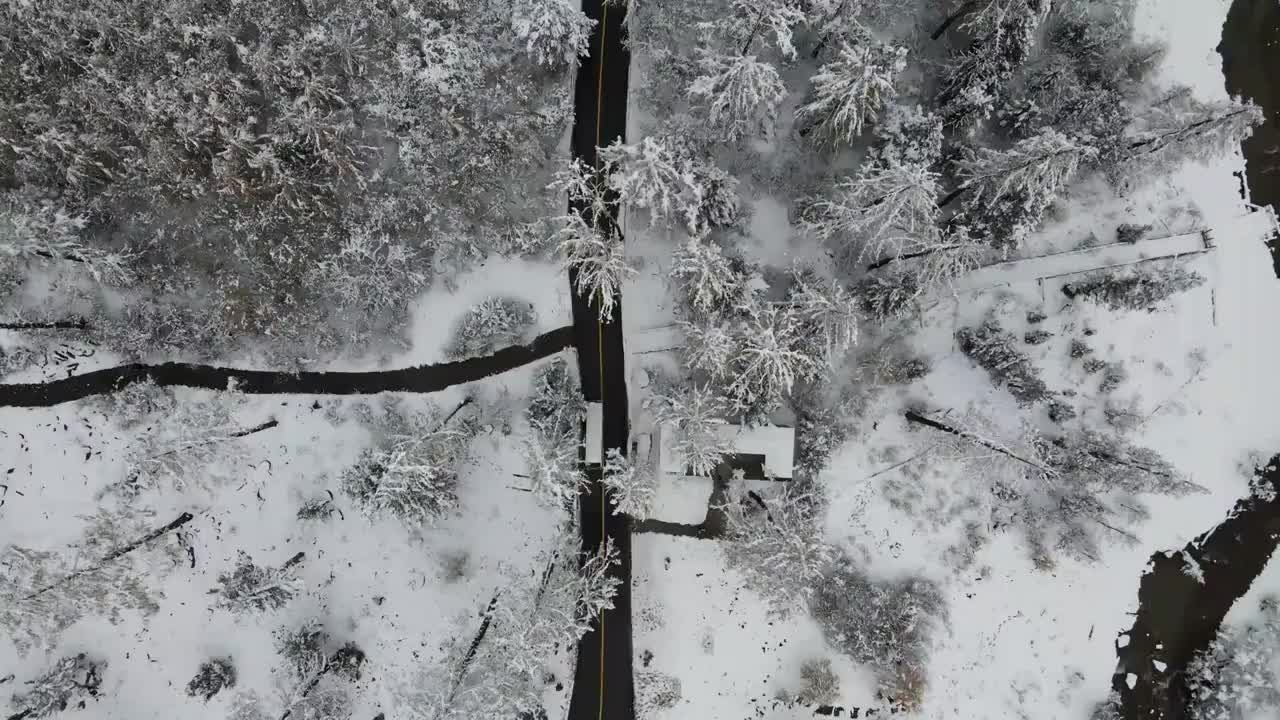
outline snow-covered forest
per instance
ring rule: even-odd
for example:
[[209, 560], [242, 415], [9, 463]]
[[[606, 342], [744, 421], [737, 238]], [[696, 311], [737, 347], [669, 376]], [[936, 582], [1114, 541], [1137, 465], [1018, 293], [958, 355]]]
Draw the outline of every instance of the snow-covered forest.
[[[1119, 665], [1149, 560], [1213, 528], [1242, 497], [1274, 500], [1258, 473], [1279, 450], [1273, 311], [1280, 294], [1263, 242], [1278, 234], [1274, 210], [1249, 202], [1240, 146], [1267, 118], [1259, 104], [1225, 92], [1218, 47], [1225, 0], [965, 0], [584, 0], [296, 0], [0, 0], [0, 700], [8, 718], [570, 719], [578, 646], [620, 599], [630, 612], [635, 718], [729, 720], [888, 712], [922, 718], [1136, 719], [1140, 678]], [[1274, 562], [1186, 660], [1152, 656], [1151, 685], [1181, 692], [1191, 720], [1254, 720], [1280, 713], [1280, 571]], [[600, 449], [588, 384], [605, 393], [605, 332], [621, 311], [628, 443]], [[583, 92], [626, 116], [626, 136], [579, 153], [574, 123], [600, 131], [600, 108], [583, 118]], [[623, 16], [629, 76], [606, 81], [601, 26]], [[595, 496], [628, 537], [589, 549], [582, 502]]]

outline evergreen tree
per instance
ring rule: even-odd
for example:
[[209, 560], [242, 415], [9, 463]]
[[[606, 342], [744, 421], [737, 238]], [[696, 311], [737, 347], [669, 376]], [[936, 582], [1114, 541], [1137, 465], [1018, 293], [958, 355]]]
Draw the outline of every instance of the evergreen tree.
[[906, 65], [906, 49], [876, 42], [868, 36], [855, 43], [841, 42], [835, 58], [826, 62], [810, 80], [812, 87], [809, 100], [796, 109], [797, 121], [821, 141], [851, 144], [862, 134], [865, 126], [870, 123], [890, 104], [895, 94], [895, 81]]
[[578, 454], [579, 443], [576, 428], [574, 432], [559, 436], [552, 435], [551, 428], [531, 423], [530, 433], [523, 439], [525, 461], [529, 478], [530, 490], [538, 499], [549, 507], [558, 508], [573, 507], [582, 488], [588, 482], [579, 467]]
[[735, 331], [738, 343], [726, 374], [725, 394], [740, 412], [748, 411], [767, 412], [777, 406], [796, 383], [817, 378], [823, 369], [820, 358], [814, 355], [811, 346], [806, 346], [805, 328], [799, 317], [788, 309], [771, 306], [760, 309], [739, 324]]
[[1067, 298], [1079, 298], [1104, 305], [1114, 310], [1142, 310], [1153, 313], [1167, 300], [1174, 295], [1200, 286], [1206, 281], [1203, 276], [1179, 263], [1160, 267], [1147, 266], [1137, 267], [1125, 272], [1111, 272], [1101, 273], [1086, 279], [1065, 284], [1062, 289]]
[[692, 234], [714, 224], [723, 224], [736, 218], [737, 200], [734, 190], [737, 180], [710, 164], [693, 160], [674, 138], [649, 136], [633, 144], [616, 143], [599, 151], [601, 159], [606, 163], [609, 185], [623, 202], [648, 210], [652, 223], [682, 219], [686, 230]]
[[686, 366], [695, 371], [699, 371], [717, 379], [723, 378], [728, 371], [730, 360], [737, 347], [737, 339], [731, 331], [730, 320], [725, 320], [719, 315], [712, 314], [704, 318], [697, 318], [695, 322], [683, 321], [678, 322], [685, 341], [681, 354]]
[[888, 106], [881, 120], [875, 128], [876, 142], [869, 150], [869, 157], [880, 164], [887, 166], [898, 165], [931, 167], [941, 158], [943, 138], [943, 123], [939, 116], [921, 109], [919, 105], [909, 105], [895, 103]]
[[533, 377], [525, 414], [530, 425], [538, 427], [546, 436], [557, 438], [575, 436], [585, 415], [586, 408], [577, 373], [561, 356], [538, 368]]
[[988, 319], [976, 328], [961, 328], [955, 335], [961, 351], [989, 373], [996, 384], [1003, 384], [1020, 404], [1027, 405], [1048, 400], [1053, 394], [1047, 387], [1029, 358], [1020, 350], [1017, 338], [1003, 329], [995, 319]]
[[919, 276], [898, 266], [891, 270], [866, 275], [856, 286], [855, 293], [864, 314], [881, 323], [905, 316], [914, 311], [916, 298], [925, 290], [921, 285]]
[[946, 122], [955, 128], [969, 125], [990, 115], [1005, 84], [1030, 56], [1036, 34], [1050, 6], [1048, 0], [994, 0], [981, 3], [978, 11], [970, 14], [965, 24], [967, 30], [974, 38], [971, 44], [950, 63], [945, 71], [944, 84], [937, 98]]
[[757, 40], [770, 41], [784, 58], [793, 59], [797, 56], [793, 43], [793, 32], [805, 19], [805, 14], [797, 0], [730, 0], [729, 12], [720, 20], [721, 27], [717, 29], [725, 35], [741, 55], [747, 55]]
[[98, 248], [87, 244], [81, 236], [88, 224], [88, 218], [60, 207], [49, 201], [40, 201], [12, 191], [0, 193], [0, 255], [21, 261], [36, 261], [69, 262], [87, 271], [95, 280], [113, 284], [126, 284], [133, 279], [129, 253]]

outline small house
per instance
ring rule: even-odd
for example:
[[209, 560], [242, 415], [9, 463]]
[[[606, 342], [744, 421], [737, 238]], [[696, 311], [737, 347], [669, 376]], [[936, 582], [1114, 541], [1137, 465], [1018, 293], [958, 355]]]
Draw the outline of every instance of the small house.
[[[716, 432], [733, 450], [720, 467], [734, 471], [741, 471], [744, 478], [751, 480], [791, 480], [793, 476], [795, 440], [794, 427], [762, 426], [753, 427], [725, 424], [717, 426]], [[660, 425], [654, 430], [657, 436], [654, 446], [658, 454], [655, 464], [662, 474], [685, 477], [692, 474], [685, 460], [673, 447], [678, 430], [670, 426]]]

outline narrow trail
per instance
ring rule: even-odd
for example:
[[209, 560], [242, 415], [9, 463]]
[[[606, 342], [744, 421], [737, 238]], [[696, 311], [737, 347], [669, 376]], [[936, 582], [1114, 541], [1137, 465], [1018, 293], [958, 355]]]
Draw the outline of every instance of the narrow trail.
[[574, 345], [574, 327], [565, 326], [540, 335], [529, 344], [504, 348], [490, 355], [450, 362], [397, 369], [360, 372], [344, 371], [306, 371], [290, 372], [240, 369], [188, 363], [130, 364], [98, 370], [42, 383], [0, 385], [0, 407], [47, 407], [121, 390], [130, 384], [150, 380], [161, 386], [177, 386], [213, 390], [227, 390], [232, 384], [239, 393], [262, 394], [356, 395], [386, 392], [430, 393], [502, 373], [557, 353]]

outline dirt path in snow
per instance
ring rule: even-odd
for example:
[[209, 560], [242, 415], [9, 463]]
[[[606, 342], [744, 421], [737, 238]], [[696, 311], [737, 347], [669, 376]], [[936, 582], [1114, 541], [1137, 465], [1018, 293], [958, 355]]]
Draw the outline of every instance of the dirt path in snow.
[[491, 355], [457, 361], [389, 370], [359, 372], [337, 371], [312, 371], [286, 372], [240, 369], [185, 363], [167, 363], [152, 365], [137, 363], [103, 369], [41, 383], [0, 385], [0, 407], [47, 407], [119, 390], [132, 383], [150, 380], [161, 386], [177, 386], [224, 391], [232, 384], [237, 391], [252, 394], [360, 395], [384, 392], [434, 392], [508, 371], [564, 350], [573, 345], [573, 327], [567, 326], [539, 335], [531, 344], [504, 348]]

